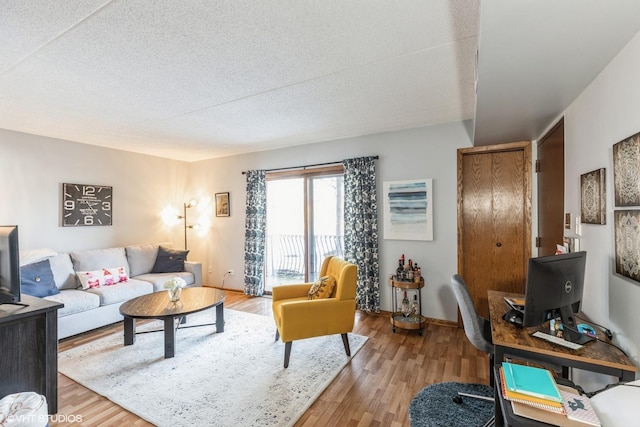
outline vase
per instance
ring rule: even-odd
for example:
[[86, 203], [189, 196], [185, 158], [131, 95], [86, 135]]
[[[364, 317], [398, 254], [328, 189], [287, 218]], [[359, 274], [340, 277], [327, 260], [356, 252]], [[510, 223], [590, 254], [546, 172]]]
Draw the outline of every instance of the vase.
[[180, 300], [182, 288], [176, 288], [174, 289], [168, 289], [169, 300], [172, 302], [176, 302]]

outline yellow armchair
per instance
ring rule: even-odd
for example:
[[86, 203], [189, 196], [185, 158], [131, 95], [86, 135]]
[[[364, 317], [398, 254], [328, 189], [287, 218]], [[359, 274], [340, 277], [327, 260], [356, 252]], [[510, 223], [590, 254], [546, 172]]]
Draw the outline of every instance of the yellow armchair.
[[341, 334], [346, 354], [350, 357], [350, 351], [347, 333], [352, 331], [355, 319], [357, 270], [357, 266], [339, 258], [330, 256], [323, 261], [319, 277], [330, 276], [336, 278], [336, 286], [330, 298], [308, 300], [308, 293], [313, 283], [296, 284], [275, 286], [272, 292], [273, 301], [272, 305], [274, 318], [277, 328], [275, 340], [281, 338], [285, 345], [284, 368], [288, 367], [292, 341], [324, 335]]

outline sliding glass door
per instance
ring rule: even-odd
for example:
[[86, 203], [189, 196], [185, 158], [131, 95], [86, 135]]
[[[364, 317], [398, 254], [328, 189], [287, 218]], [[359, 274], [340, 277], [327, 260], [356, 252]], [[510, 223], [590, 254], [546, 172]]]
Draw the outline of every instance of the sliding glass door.
[[344, 249], [344, 232], [343, 211], [344, 207], [342, 166], [307, 171], [272, 173], [267, 175], [267, 243], [265, 261], [265, 290], [268, 294], [275, 284], [302, 283], [316, 280], [323, 260], [326, 256], [333, 255], [343, 257]]

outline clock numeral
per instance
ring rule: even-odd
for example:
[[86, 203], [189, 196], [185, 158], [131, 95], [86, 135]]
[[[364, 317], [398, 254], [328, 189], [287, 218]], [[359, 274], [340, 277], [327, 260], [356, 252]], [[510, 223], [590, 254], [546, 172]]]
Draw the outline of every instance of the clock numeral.
[[92, 186], [84, 186], [83, 189], [83, 196], [91, 196], [95, 197], [96, 188]]
[[111, 203], [107, 201], [103, 201], [105, 202], [102, 202], [102, 209], [105, 210], [111, 210]]
[[64, 203], [64, 209], [67, 210], [74, 210], [75, 208], [75, 201], [73, 200], [65, 200]]
[[94, 221], [94, 220], [93, 216], [89, 215], [84, 217], [84, 224], [87, 225], [93, 225]]

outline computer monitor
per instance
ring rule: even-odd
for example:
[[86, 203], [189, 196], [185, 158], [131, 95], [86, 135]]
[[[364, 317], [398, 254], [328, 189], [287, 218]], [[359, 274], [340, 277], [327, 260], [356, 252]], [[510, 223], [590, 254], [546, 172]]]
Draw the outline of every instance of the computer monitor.
[[566, 340], [582, 344], [593, 339], [578, 332], [574, 314], [579, 311], [583, 293], [586, 259], [586, 251], [577, 252], [533, 258], [529, 258], [527, 278], [523, 322], [523, 327], [531, 327], [538, 326], [552, 319], [560, 317], [563, 325], [563, 336]]

